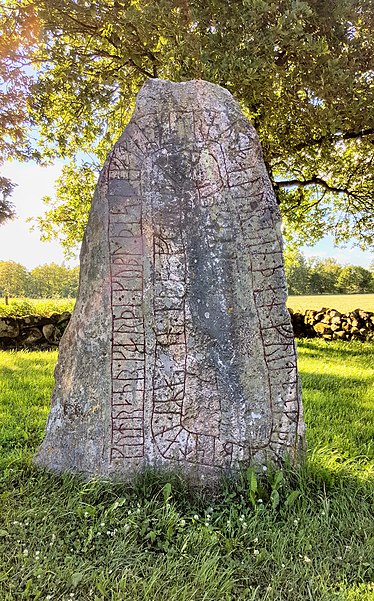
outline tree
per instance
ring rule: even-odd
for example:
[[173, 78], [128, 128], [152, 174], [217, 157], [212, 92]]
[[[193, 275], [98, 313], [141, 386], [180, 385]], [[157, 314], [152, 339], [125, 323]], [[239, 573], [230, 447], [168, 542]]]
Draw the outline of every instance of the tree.
[[66, 257], [72, 255], [76, 244], [80, 242], [83, 236], [91, 203], [96, 177], [95, 171], [88, 165], [83, 164], [78, 169], [68, 165], [63, 167], [61, 177], [56, 181], [57, 193], [57, 198], [43, 197], [44, 202], [50, 207], [43, 216], [34, 219], [42, 231], [42, 240], [48, 240], [53, 237], [58, 238], [65, 251]]
[[70, 269], [62, 265], [53, 263], [35, 267], [30, 274], [29, 296], [37, 298], [70, 297], [76, 296], [78, 285], [79, 268]]
[[292, 295], [317, 294], [349, 294], [360, 293], [364, 294], [374, 292], [374, 275], [368, 270], [360, 266], [347, 265], [343, 266], [332, 258], [321, 259], [315, 257], [307, 260], [300, 251], [293, 245], [287, 245], [284, 252], [286, 277], [288, 286], [288, 293]]
[[[129, 118], [137, 91], [148, 77], [161, 77], [180, 81], [193, 78], [203, 78], [227, 87], [238, 99], [260, 135], [265, 159], [284, 217], [288, 236], [298, 231], [299, 238], [313, 242], [328, 232], [339, 242], [354, 238], [362, 245], [372, 244], [374, 225], [372, 202], [374, 188], [373, 167], [374, 111], [373, 40], [374, 0], [283, 0], [279, 2], [268, 0], [99, 0], [40, 0], [34, 8], [43, 34], [33, 57], [39, 66], [39, 73], [29, 95], [30, 116], [40, 129], [40, 149], [48, 155], [68, 157], [71, 163], [57, 193], [56, 205], [49, 211], [50, 224], [46, 236], [57, 235], [62, 228], [67, 245], [81, 237], [81, 224], [87, 219], [87, 203], [82, 207], [77, 228], [69, 220], [70, 200], [66, 190], [73, 173], [81, 177], [79, 152], [91, 153], [93, 169], [101, 165], [113, 141], [122, 131]], [[87, 187], [92, 188], [92, 180], [87, 180]], [[21, 0], [26, 6], [31, 0]]]
[[67, 269], [66, 274], [63, 285], [61, 289], [61, 296], [64, 298], [77, 298], [79, 279], [79, 273], [80, 269], [78, 265], [75, 268]]
[[312, 293], [317, 294], [333, 294], [338, 292], [337, 283], [342, 267], [335, 259], [331, 258], [321, 259], [315, 258], [309, 260], [309, 268], [310, 288]]
[[350, 294], [369, 293], [374, 291], [374, 278], [371, 272], [360, 266], [348, 265], [341, 270], [337, 282], [337, 289], [342, 292]]
[[[18, 4], [12, 2], [7, 5], [3, 6], [0, 15], [0, 159], [0, 167], [10, 158], [21, 160], [32, 158], [39, 159], [40, 155], [36, 148], [33, 148], [31, 139], [29, 135], [29, 120], [27, 100], [32, 82], [32, 76], [26, 72], [25, 68], [30, 65], [31, 58], [30, 53], [38, 38], [38, 23], [32, 3]], [[14, 208], [10, 198], [16, 184], [0, 173], [0, 224], [14, 216]]]
[[307, 261], [300, 251], [293, 245], [286, 245], [284, 252], [285, 273], [288, 287], [288, 293], [291, 295], [302, 295], [310, 293], [310, 278], [309, 267]]
[[0, 296], [23, 296], [27, 287], [29, 275], [25, 267], [22, 265], [13, 261], [0, 261]]

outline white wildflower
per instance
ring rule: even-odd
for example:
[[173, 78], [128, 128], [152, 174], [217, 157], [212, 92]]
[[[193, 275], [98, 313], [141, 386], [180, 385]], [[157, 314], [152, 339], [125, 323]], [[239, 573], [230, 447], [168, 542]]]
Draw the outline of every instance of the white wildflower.
[[312, 560], [306, 555], [304, 555], [304, 562], [308, 564], [310, 564]]

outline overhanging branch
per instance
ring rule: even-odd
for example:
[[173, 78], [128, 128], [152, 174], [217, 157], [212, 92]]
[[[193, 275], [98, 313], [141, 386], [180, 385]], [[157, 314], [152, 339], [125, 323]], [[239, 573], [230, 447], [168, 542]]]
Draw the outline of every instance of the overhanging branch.
[[320, 177], [315, 176], [309, 179], [305, 180], [296, 179], [281, 181], [275, 181], [273, 186], [277, 189], [281, 188], [302, 187], [307, 187], [311, 185], [317, 185], [323, 188], [328, 191], [336, 193], [341, 193], [349, 195], [353, 193], [349, 189], [345, 188], [338, 187], [332, 186]]
[[[301, 151], [312, 146], [315, 146], [323, 144], [323, 142], [337, 142], [347, 140], [360, 139], [369, 136], [374, 135], [374, 128], [368, 128], [357, 131], [350, 131], [329, 135], [324, 135], [317, 138], [312, 138], [305, 142], [299, 143], [292, 149], [296, 151]], [[272, 159], [282, 155], [279, 153], [272, 154]]]

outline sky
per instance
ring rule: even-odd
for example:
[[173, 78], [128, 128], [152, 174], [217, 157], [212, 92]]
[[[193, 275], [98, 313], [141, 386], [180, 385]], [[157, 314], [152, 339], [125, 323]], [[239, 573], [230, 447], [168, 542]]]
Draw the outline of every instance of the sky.
[[12, 195], [11, 200], [15, 207], [16, 215], [15, 219], [7, 222], [0, 226], [0, 261], [14, 261], [22, 264], [29, 270], [42, 264], [54, 262], [58, 264], [63, 263], [68, 266], [78, 265], [78, 259], [66, 261], [62, 248], [58, 241], [46, 242], [40, 240], [40, 230], [31, 231], [32, 224], [27, 222], [27, 218], [43, 215], [47, 207], [42, 200], [45, 195], [54, 196], [54, 183], [61, 173], [63, 162], [56, 162], [53, 166], [41, 167], [32, 162], [26, 163], [19, 163], [14, 161], [2, 166], [1, 174], [18, 184]]
[[[6, 261], [10, 260], [20, 263], [30, 270], [39, 265], [54, 262], [59, 264], [63, 263], [68, 266], [73, 266], [79, 263], [77, 255], [76, 260], [66, 260], [61, 246], [57, 241], [49, 242], [40, 241], [40, 231], [30, 231], [31, 225], [25, 220], [29, 217], [35, 217], [45, 213], [46, 207], [42, 200], [43, 196], [54, 194], [54, 183], [60, 174], [63, 165], [63, 161], [57, 162], [53, 166], [43, 167], [39, 166], [34, 163], [19, 163], [14, 161], [2, 167], [2, 174], [18, 184], [12, 196], [12, 201], [16, 209], [17, 218], [0, 226], [0, 261]], [[367, 268], [374, 259], [374, 252], [364, 252], [353, 246], [345, 248], [335, 248], [330, 238], [325, 238], [313, 247], [302, 247], [301, 250], [306, 257], [316, 256], [322, 258], [332, 257], [342, 264], [360, 265]]]

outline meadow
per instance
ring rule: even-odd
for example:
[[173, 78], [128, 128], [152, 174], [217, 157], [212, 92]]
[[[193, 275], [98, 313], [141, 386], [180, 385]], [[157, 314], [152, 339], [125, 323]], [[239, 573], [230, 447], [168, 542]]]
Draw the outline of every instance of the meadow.
[[49, 316], [53, 313], [61, 313], [65, 311], [71, 312], [73, 310], [75, 303], [75, 299], [71, 298], [51, 299], [13, 298], [9, 298], [7, 306], [5, 303], [5, 299], [0, 297], [0, 316], [23, 316], [33, 314], [47, 316]]
[[56, 476], [38, 470], [31, 465], [31, 458], [42, 438], [49, 406], [56, 352], [0, 352], [0, 504], [0, 600], [162, 601], [373, 601], [374, 536], [373, 519], [374, 481], [373, 463], [374, 455], [374, 344], [354, 342], [327, 342], [315, 339], [299, 341], [298, 345], [308, 443], [306, 463], [297, 469], [286, 465], [282, 471], [269, 468], [266, 474], [259, 476], [249, 469], [233, 481], [225, 480], [216, 494], [189, 490], [177, 474], [146, 473], [129, 484], [94, 480], [86, 482], [70, 475]]
[[302, 312], [308, 309], [313, 309], [317, 310], [324, 307], [325, 308], [335, 309], [343, 313], [346, 313], [358, 309], [374, 312], [374, 294], [352, 294], [350, 295], [323, 295], [289, 296], [287, 302], [287, 306], [295, 311], [299, 311]]
[[[287, 306], [296, 311], [303, 311], [307, 309], [319, 309], [323, 307], [336, 309], [344, 313], [358, 308], [364, 310], [374, 312], [374, 294], [357, 294], [353, 295], [327, 295], [305, 296], [288, 296]], [[22, 316], [30, 314], [35, 314], [49, 316], [52, 312], [60, 313], [64, 311], [72, 311], [75, 304], [75, 299], [42, 299], [20, 298], [10, 298], [8, 306], [5, 303], [5, 299], [0, 297], [0, 316]]]

